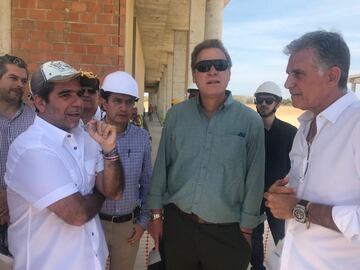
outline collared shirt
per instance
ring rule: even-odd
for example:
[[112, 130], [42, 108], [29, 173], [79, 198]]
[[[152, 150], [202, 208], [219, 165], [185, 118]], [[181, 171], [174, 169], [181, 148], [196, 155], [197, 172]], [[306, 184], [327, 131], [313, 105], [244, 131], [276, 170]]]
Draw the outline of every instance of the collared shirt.
[[105, 261], [108, 254], [106, 242], [98, 216], [81, 226], [73, 226], [65, 222], [46, 208], [64, 198], [78, 192], [84, 195], [91, 193], [95, 182], [96, 173], [103, 170], [103, 161], [99, 151], [100, 147], [88, 134], [78, 127], [68, 133], [54, 126], [40, 118], [36, 117], [33, 125], [18, 137], [10, 147], [5, 178], [7, 189], [10, 214], [9, 241], [9, 248], [14, 257], [14, 270], [61, 269], [79, 269], [96, 270], [105, 269]]
[[277, 180], [283, 178], [288, 174], [290, 167], [290, 162], [289, 155], [297, 128], [288, 123], [281, 120], [277, 118], [275, 118], [271, 127], [270, 130], [264, 129], [265, 133], [265, 191]]
[[307, 143], [306, 138], [312, 120], [315, 116], [310, 112], [305, 112], [299, 119], [301, 125], [295, 137], [292, 150], [290, 154], [291, 163], [290, 178], [290, 184], [297, 189], [297, 197], [316, 203], [328, 205], [334, 205], [332, 215], [340, 233], [312, 223], [308, 230], [305, 224], [299, 223], [293, 219], [287, 220], [287, 227], [281, 262], [281, 270], [314, 270], [359, 269], [360, 261], [360, 121], [360, 102], [353, 92], [349, 92], [327, 108], [316, 117], [317, 131], [310, 148]]
[[151, 147], [148, 132], [143, 129], [129, 123], [124, 133], [117, 135], [117, 146], [124, 172], [125, 178], [125, 188], [122, 199], [117, 201], [107, 199], [103, 205], [101, 212], [110, 215], [123, 215], [132, 213], [137, 206], [140, 206], [140, 214], [137, 220], [138, 223], [146, 230], [149, 218], [149, 213], [144, 204], [146, 201], [150, 186], [150, 180], [152, 172], [151, 157]]
[[35, 112], [32, 108], [27, 105], [23, 103], [20, 108], [10, 120], [6, 118], [0, 114], [0, 188], [3, 189], [6, 187], [4, 177], [6, 169], [6, 163], [8, 152], [10, 145], [15, 138], [20, 134], [26, 130], [33, 122], [35, 117]]
[[242, 227], [254, 228], [262, 221], [259, 209], [263, 194], [264, 182], [264, 139], [263, 124], [258, 114], [244, 105], [234, 100], [230, 93], [225, 102], [209, 120], [199, 102], [199, 97], [190, 99], [174, 106], [169, 110], [163, 129], [156, 161], [152, 178], [152, 184], [149, 197], [149, 208], [158, 209], [169, 203], [174, 203], [185, 212], [193, 213], [208, 222], [218, 223], [239, 222]]

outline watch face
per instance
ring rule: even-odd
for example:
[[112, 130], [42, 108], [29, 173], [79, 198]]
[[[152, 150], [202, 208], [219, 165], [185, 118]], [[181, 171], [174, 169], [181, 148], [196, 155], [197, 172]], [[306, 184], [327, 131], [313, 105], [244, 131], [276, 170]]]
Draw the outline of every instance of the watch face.
[[306, 208], [304, 206], [300, 205], [296, 205], [293, 210], [293, 215], [296, 221], [300, 222], [301, 223], [306, 223]]

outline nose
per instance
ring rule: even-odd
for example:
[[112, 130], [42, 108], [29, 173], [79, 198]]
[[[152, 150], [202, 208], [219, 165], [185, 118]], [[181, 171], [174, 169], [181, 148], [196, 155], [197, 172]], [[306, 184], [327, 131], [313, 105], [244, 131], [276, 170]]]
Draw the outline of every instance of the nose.
[[289, 89], [294, 85], [294, 81], [291, 75], [288, 75], [286, 80], [284, 84], [284, 87], [287, 89]]
[[75, 94], [74, 99], [72, 103], [72, 106], [75, 107], [82, 107], [83, 105], [83, 101], [81, 97], [77, 95], [76, 96]]
[[215, 74], [219, 72], [215, 69], [214, 65], [212, 65], [209, 71], [210, 74]]

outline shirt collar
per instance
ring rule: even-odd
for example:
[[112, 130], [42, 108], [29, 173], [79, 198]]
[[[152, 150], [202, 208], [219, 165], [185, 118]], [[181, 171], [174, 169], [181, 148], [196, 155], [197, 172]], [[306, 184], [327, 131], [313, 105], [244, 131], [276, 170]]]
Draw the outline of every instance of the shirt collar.
[[[20, 105], [19, 109], [16, 112], [12, 117], [11, 119], [7, 119], [8, 122], [11, 122], [21, 115], [23, 112], [25, 107], [25, 103], [22, 102]], [[0, 117], [5, 119], [6, 121], [6, 118], [1, 114], [0, 113]]]
[[55, 126], [38, 116], [36, 116], [34, 121], [34, 125], [38, 126], [44, 130], [46, 130], [46, 136], [50, 138], [55, 142], [61, 145], [66, 137], [71, 136], [77, 136], [81, 131], [81, 129], [78, 125], [77, 127], [72, 129], [70, 133], [63, 130]]
[[[234, 101], [231, 91], [227, 90], [225, 90], [225, 92], [226, 98], [224, 102], [219, 108], [219, 110], [224, 108], [224, 109], [228, 107], [234, 103]], [[198, 106], [198, 108], [202, 108], [200, 101], [200, 95], [195, 96], [197, 97], [193, 97], [196, 99], [196, 103]]]
[[[337, 100], [318, 115], [321, 116], [333, 123], [335, 123], [344, 110], [359, 99], [357, 97], [353, 92], [349, 91], [348, 92]], [[314, 118], [314, 113], [310, 111], [305, 111], [298, 119], [300, 123], [304, 123], [310, 121]]]

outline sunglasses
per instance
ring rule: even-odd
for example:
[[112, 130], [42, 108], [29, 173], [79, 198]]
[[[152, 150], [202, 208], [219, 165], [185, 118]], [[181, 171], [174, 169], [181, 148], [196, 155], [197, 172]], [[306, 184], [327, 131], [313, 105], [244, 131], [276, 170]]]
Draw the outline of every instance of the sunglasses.
[[217, 59], [213, 60], [206, 60], [196, 63], [195, 68], [198, 71], [203, 73], [204, 72], [209, 72], [212, 66], [218, 71], [226, 71], [224, 70], [228, 69], [229, 65], [228, 61], [224, 59]]
[[259, 105], [263, 104], [264, 100], [266, 104], [269, 105], [273, 104], [275, 101], [275, 99], [271, 97], [264, 98], [262, 97], [256, 97], [254, 101], [255, 104], [259, 104]]
[[96, 89], [90, 88], [82, 88], [83, 93], [85, 93], [87, 90], [88, 94], [94, 95], [97, 91]]

